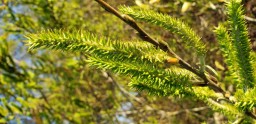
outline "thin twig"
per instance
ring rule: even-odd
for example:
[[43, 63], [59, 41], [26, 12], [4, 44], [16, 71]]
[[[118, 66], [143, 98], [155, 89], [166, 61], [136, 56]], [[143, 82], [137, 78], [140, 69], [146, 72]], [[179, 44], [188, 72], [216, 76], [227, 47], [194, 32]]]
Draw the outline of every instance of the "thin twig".
[[[18, 97], [14, 95], [16, 94], [14, 94], [10, 91], [2, 87], [1, 89], [0, 87], [0, 92], [2, 89], [3, 93], [6, 93], [11, 96], [15, 98], [16, 99]], [[0, 83], [1, 85], [1, 81]]]
[[244, 15], [245, 20], [256, 23], [256, 19], [251, 17], [245, 16]]
[[123, 94], [127, 96], [132, 99], [141, 104], [145, 104], [144, 103], [142, 100], [131, 94], [118, 84], [111, 74], [108, 72], [103, 72], [106, 73], [107, 77], [110, 78], [112, 83], [117, 86], [117, 87], [121, 92]]
[[206, 107], [201, 107], [189, 109], [185, 109], [177, 111], [172, 112], [168, 112], [169, 115], [172, 116], [186, 112], [195, 112], [202, 111], [206, 109], [209, 109], [209, 107], [205, 106]]
[[246, 118], [239, 118], [234, 122], [231, 124], [241, 124], [244, 120]]
[[[149, 109], [146, 111], [155, 111], [160, 113], [164, 112], [165, 113], [169, 116], [175, 116], [185, 112], [197, 112], [202, 111], [210, 108], [206, 106], [205, 107], [201, 107], [189, 109], [184, 109], [176, 111], [171, 112], [164, 110]], [[138, 113], [138, 110], [131, 110], [127, 111], [117, 111], [117, 114], [124, 114], [128, 115], [129, 114]]]

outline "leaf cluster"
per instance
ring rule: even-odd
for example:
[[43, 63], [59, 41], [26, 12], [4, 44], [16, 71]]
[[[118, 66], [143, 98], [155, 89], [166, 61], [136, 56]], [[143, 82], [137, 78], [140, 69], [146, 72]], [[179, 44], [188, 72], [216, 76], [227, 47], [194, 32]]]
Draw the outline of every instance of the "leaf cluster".
[[[42, 31], [41, 33], [28, 35], [29, 43], [31, 49], [41, 47], [49, 48], [57, 50], [72, 51], [77, 51], [85, 53], [89, 56], [87, 61], [90, 65], [95, 66], [99, 68], [108, 69], [114, 71], [114, 72], [131, 76], [134, 80], [130, 85], [135, 88], [141, 90], [147, 90], [150, 94], [161, 95], [166, 96], [171, 94], [175, 95], [180, 96], [188, 94], [191, 90], [191, 83], [189, 83], [189, 79], [193, 77], [187, 73], [181, 73], [186, 70], [179, 69], [174, 67], [169, 69], [163, 69], [165, 62], [168, 58], [167, 54], [159, 49], [154, 48], [151, 44], [139, 41], [130, 41], [128, 42], [114, 41], [103, 37], [99, 38], [90, 33], [82, 31], [76, 32], [70, 32], [58, 30], [52, 31]], [[157, 90], [152, 90], [151, 88], [155, 89]]]

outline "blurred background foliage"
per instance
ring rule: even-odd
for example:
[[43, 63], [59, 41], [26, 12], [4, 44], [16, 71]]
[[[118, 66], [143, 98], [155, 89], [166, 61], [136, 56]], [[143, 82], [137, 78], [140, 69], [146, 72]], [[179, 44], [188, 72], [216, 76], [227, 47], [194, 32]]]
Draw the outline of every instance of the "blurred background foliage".
[[[24, 43], [25, 38], [25, 34], [39, 31], [43, 29], [55, 29], [70, 30], [74, 29], [87, 30], [101, 36], [105, 36], [115, 39], [129, 40], [134, 39], [138, 39], [136, 32], [117, 18], [108, 13], [92, 0], [2, 0], [0, 6], [0, 112], [0, 123], [34, 123], [38, 124], [49, 123], [182, 123], [191, 123], [195, 124], [200, 123], [225, 123], [226, 119], [222, 114], [211, 111], [204, 103], [189, 98], [181, 99], [169, 97], [160, 97], [149, 96], [145, 93], [141, 92], [137, 92], [127, 86], [129, 82], [128, 78], [113, 74], [107, 70], [100, 70], [93, 68], [87, 66], [85, 53], [78, 53], [72, 54], [61, 51], [50, 51], [46, 50], [30, 51]], [[220, 22], [226, 20], [224, 4], [224, 0], [120, 0], [116, 1], [112, 0], [105, 1], [116, 8], [121, 5], [132, 6], [155, 10], [181, 19], [192, 27], [202, 38], [208, 48], [207, 57], [207, 64], [219, 72], [219, 79], [223, 82], [221, 87], [225, 87], [231, 94], [235, 89], [230, 85], [226, 85], [229, 81], [229, 77], [225, 76], [226, 67], [223, 63], [213, 32], [214, 27]], [[139, 24], [156, 39], [168, 42], [174, 51], [176, 52], [192, 65], [197, 65], [193, 51], [185, 50], [178, 38], [166, 31], [154, 26], [141, 23]], [[244, 0], [243, 2], [246, 9], [246, 15], [255, 19], [256, 13], [256, 2], [253, 0]], [[248, 21], [250, 35], [253, 49], [256, 50], [256, 38], [255, 21]]]

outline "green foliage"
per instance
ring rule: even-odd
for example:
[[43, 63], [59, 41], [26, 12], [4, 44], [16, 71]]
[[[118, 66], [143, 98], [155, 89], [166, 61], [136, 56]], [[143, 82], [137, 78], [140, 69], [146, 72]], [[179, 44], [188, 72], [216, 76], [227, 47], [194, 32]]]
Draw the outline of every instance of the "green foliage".
[[167, 96], [177, 96], [182, 97], [187, 96], [191, 96], [193, 91], [191, 87], [192, 82], [190, 80], [194, 75], [183, 69], [180, 69], [175, 67], [172, 68], [164, 71], [168, 72], [165, 74], [161, 74], [161, 72], [159, 70], [156, 74], [162, 77], [157, 77], [156, 80], [151, 80], [154, 79], [152, 74], [147, 77], [149, 79], [143, 79], [142, 77], [134, 78], [130, 84], [128, 85], [131, 86], [131, 87], [136, 89], [139, 91], [147, 91], [150, 95]]
[[[196, 97], [201, 100], [205, 101], [213, 110], [218, 111], [222, 113], [227, 116], [230, 120], [234, 120], [235, 118], [233, 117], [237, 116], [241, 117], [244, 116], [242, 112], [237, 108], [226, 101], [224, 97], [221, 93], [216, 93], [208, 88], [201, 88], [195, 87], [197, 88], [193, 88], [195, 96]], [[213, 99], [217, 99], [217, 103], [215, 100]], [[220, 103], [221, 101], [221, 105]]]
[[158, 13], [154, 11], [143, 9], [134, 9], [130, 7], [124, 7], [124, 6], [119, 8], [120, 11], [136, 19], [143, 21], [145, 21], [152, 24], [157, 25], [164, 28], [177, 35], [182, 39], [185, 44], [185, 46], [187, 46], [193, 49], [197, 52], [199, 56], [201, 56], [205, 55], [206, 51], [205, 46], [198, 35], [186, 24], [180, 20], [175, 18], [173, 18], [167, 15]]
[[217, 102], [211, 99], [207, 99], [206, 102], [213, 110], [218, 111], [224, 113], [228, 118], [229, 116], [230, 121], [231, 119], [235, 119], [235, 117], [243, 117], [243, 113], [240, 112], [237, 108], [232, 105], [228, 103], [224, 103], [220, 104]]
[[237, 101], [235, 105], [240, 109], [244, 111], [248, 111], [247, 110], [251, 111], [255, 108], [253, 107], [256, 107], [256, 97], [255, 99], [256, 92], [256, 88], [254, 88], [249, 90], [245, 93], [242, 92], [244, 91], [238, 90], [235, 95], [235, 96], [237, 99]]
[[218, 42], [224, 58], [225, 58], [224, 60], [228, 67], [228, 72], [232, 77], [234, 82], [235, 82], [240, 85], [243, 85], [241, 83], [240, 77], [237, 71], [238, 70], [237, 57], [235, 55], [235, 49], [232, 43], [230, 35], [227, 30], [224, 26], [225, 25], [220, 24], [216, 29], [215, 32], [217, 36], [217, 40]]
[[[230, 35], [227, 30], [223, 25], [219, 25], [219, 27], [215, 30], [221, 50], [225, 59], [226, 64], [228, 65], [229, 73], [231, 73], [233, 80], [237, 83], [238, 89], [235, 94], [235, 102], [234, 106], [238, 108], [240, 112], [241, 111], [252, 111], [255, 106], [256, 101], [255, 100], [255, 79], [254, 75], [255, 71], [252, 65], [254, 62], [251, 55], [252, 55], [249, 43], [247, 29], [243, 15], [244, 10], [243, 10], [239, 0], [232, 0], [227, 4], [228, 10], [228, 24], [231, 26], [227, 28], [231, 29], [230, 30]], [[247, 91], [245, 92], [242, 91]]]
[[205, 46], [201, 40], [201, 39], [188, 25], [180, 20], [169, 16], [164, 14], [158, 13], [157, 12], [145, 9], [136, 9], [129, 7], [124, 7], [124, 6], [119, 8], [120, 11], [138, 20], [144, 21], [164, 28], [173, 33], [179, 36], [182, 40], [184, 44], [184, 46], [196, 51], [196, 52], [199, 57], [200, 68], [200, 72], [203, 73], [205, 69], [205, 58], [206, 50]]
[[[229, 19], [228, 21], [230, 32], [228, 32], [226, 28], [222, 25], [221, 25], [215, 30], [219, 44], [227, 65], [230, 73], [233, 80], [236, 84], [238, 89], [235, 94], [235, 99], [233, 100], [234, 104], [233, 108], [236, 107], [239, 112], [236, 113], [252, 111], [255, 106], [256, 101], [255, 100], [255, 87], [255, 83], [254, 85], [255, 78], [253, 74], [255, 72], [252, 67], [253, 60], [251, 56], [251, 51], [249, 46], [249, 42], [247, 30], [243, 16], [243, 10], [241, 6], [239, 1], [232, 0], [227, 4], [228, 8], [228, 15]], [[252, 120], [248, 119], [245, 119], [244, 123], [252, 123]]]
[[[171, 94], [179, 96], [180, 95], [187, 95], [191, 90], [191, 84], [189, 81], [190, 75], [183, 73], [181, 69], [172, 68], [168, 69], [164, 69], [163, 66], [165, 61], [168, 57], [166, 53], [154, 48], [152, 44], [141, 42], [130, 42], [112, 41], [106, 38], [98, 38], [90, 33], [81, 31], [79, 32], [74, 31], [72, 32], [63, 31], [59, 30], [53, 31], [44, 31], [40, 33], [36, 34], [32, 34], [27, 36], [29, 40], [29, 44], [32, 48], [36, 48], [41, 47], [69, 51], [82, 51], [88, 54], [88, 60], [86, 60], [90, 65], [95, 66], [102, 69], [108, 69], [114, 71], [114, 72], [131, 76], [135, 81], [131, 85], [136, 88], [140, 90], [146, 90], [152, 94], [159, 94], [158, 92], [163, 92], [160, 94], [166, 96]], [[149, 90], [149, 86], [155, 89], [162, 90], [160, 91], [154, 92], [154, 90]], [[142, 83], [145, 85], [140, 85]]]
[[230, 25], [232, 41], [231, 44], [236, 48], [232, 50], [235, 51], [237, 62], [239, 65], [239, 72], [241, 79], [240, 79], [242, 83], [242, 87], [246, 90], [255, 86], [254, 81], [252, 63], [250, 53], [250, 48], [247, 30], [247, 28], [245, 24], [245, 20], [243, 17], [243, 11], [240, 0], [231, 0], [230, 3], [227, 4], [228, 12], [228, 18], [229, 18], [228, 22]]

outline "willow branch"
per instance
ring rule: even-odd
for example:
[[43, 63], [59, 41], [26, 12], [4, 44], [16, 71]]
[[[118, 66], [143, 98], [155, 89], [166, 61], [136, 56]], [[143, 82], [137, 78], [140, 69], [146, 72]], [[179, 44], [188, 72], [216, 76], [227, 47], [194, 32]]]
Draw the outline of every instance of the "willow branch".
[[179, 61], [179, 64], [184, 68], [190, 71], [198, 76], [204, 80], [205, 84], [200, 85], [203, 86], [208, 86], [217, 92], [220, 92], [225, 95], [225, 91], [217, 85], [215, 81], [211, 80], [210, 78], [214, 78], [214, 77], [209, 75], [209, 79], [204, 73], [200, 73], [197, 69], [194, 68], [180, 57], [174, 52], [172, 51], [166, 43], [160, 42], [154, 39], [141, 28], [138, 25], [135, 21], [134, 19], [127, 15], [123, 14], [122, 14], [119, 12], [114, 8], [107, 3], [102, 0], [94, 0], [97, 2], [107, 11], [114, 15], [129, 25], [138, 32], [139, 36], [142, 40], [146, 41], [152, 44], [157, 48], [159, 48], [164, 51], [171, 55], [175, 56]]
[[[229, 100], [228, 96], [226, 96], [226, 92], [219, 86], [217, 85], [218, 81], [217, 80], [214, 76], [210, 75], [207, 75], [206, 77], [205, 73], [200, 73], [199, 70], [194, 68], [180, 57], [174, 52], [172, 51], [166, 43], [160, 42], [154, 39], [141, 28], [138, 25], [135, 21], [134, 19], [127, 15], [123, 14], [122, 14], [119, 12], [114, 8], [107, 3], [102, 0], [94, 0], [98, 3], [107, 11], [114, 15], [129, 25], [138, 32], [139, 36], [141, 39], [154, 45], [154, 47], [159, 48], [164, 51], [171, 55], [175, 56], [179, 61], [179, 64], [184, 68], [190, 71], [198, 76], [202, 79], [204, 80], [205, 84], [197, 85], [198, 86], [207, 86], [212, 89], [216, 92], [220, 92], [221, 93], [226, 97], [225, 99]], [[250, 112], [245, 112], [246, 115], [251, 117], [254, 119], [256, 119], [256, 115]]]

